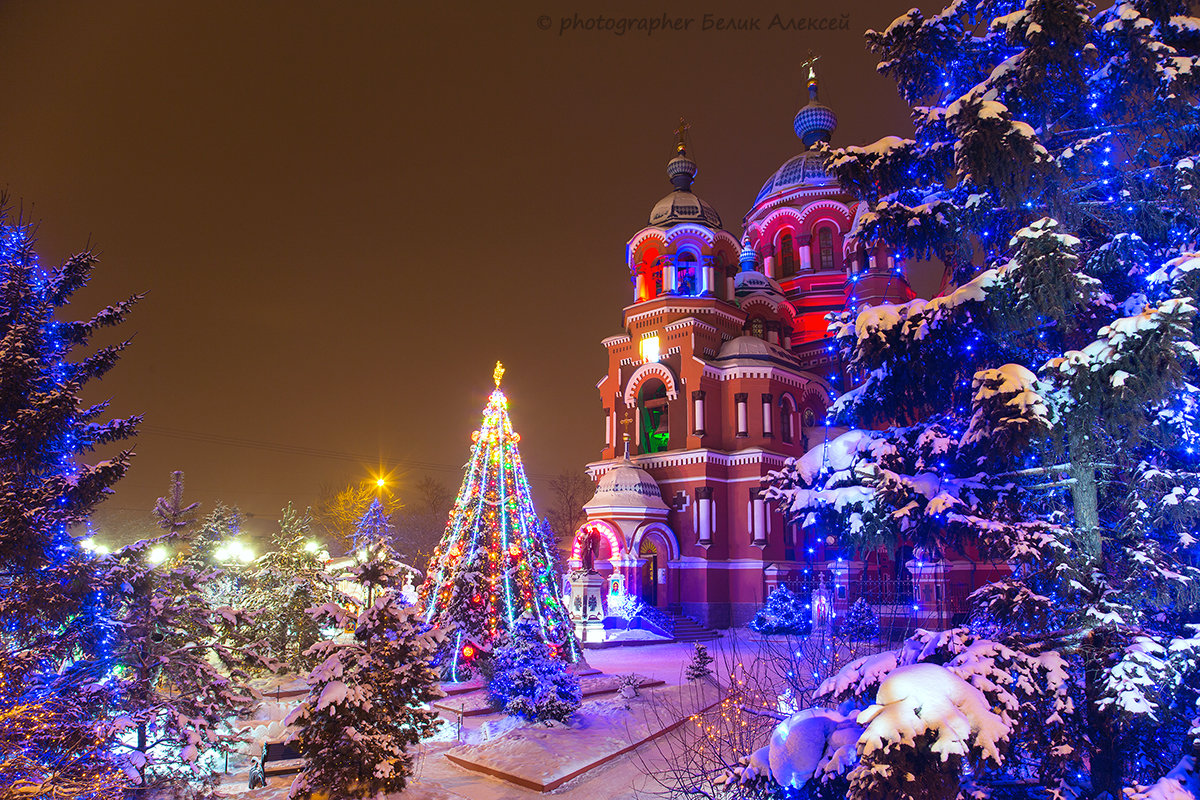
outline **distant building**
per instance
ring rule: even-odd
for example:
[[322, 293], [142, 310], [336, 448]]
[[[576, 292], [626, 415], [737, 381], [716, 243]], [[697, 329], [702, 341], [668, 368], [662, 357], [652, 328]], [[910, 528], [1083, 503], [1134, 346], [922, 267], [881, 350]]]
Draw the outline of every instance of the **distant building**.
[[605, 446], [602, 458], [586, 467], [598, 485], [577, 535], [573, 563], [579, 566], [581, 541], [598, 540], [597, 570], [623, 573], [626, 589], [654, 605], [718, 628], [745, 623], [761, 605], [769, 584], [814, 565], [824, 566], [825, 549], [761, 498], [767, 474], [825, 440], [824, 420], [834, 392], [828, 380], [837, 370], [824, 315], [880, 302], [904, 302], [914, 297], [900, 263], [881, 245], [857, 241], [849, 236], [861, 206], [824, 172], [822, 156], [812, 148], [830, 137], [838, 123], [832, 110], [818, 102], [816, 78], [810, 71], [810, 102], [797, 113], [794, 128], [806, 149], [771, 174], [744, 220], [741, 241], [725, 229], [717, 211], [692, 191], [698, 167], [687, 151], [685, 125], [679, 129], [675, 155], [666, 166], [672, 190], [652, 207], [647, 224], [627, 242], [626, 260], [633, 284], [632, 304], [624, 308], [623, 331], [602, 341], [608, 355], [608, 371], [599, 383]]

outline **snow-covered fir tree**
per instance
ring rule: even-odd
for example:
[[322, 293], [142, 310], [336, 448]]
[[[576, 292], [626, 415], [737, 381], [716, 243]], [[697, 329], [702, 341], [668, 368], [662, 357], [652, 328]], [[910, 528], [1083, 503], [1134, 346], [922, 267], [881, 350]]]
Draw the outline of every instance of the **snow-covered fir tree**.
[[186, 531], [196, 521], [196, 512], [200, 504], [196, 502], [185, 505], [183, 498], [184, 486], [184, 472], [175, 470], [171, 475], [170, 491], [167, 495], [158, 499], [152, 511], [159, 527], [168, 533], [175, 534], [176, 541], [183, 538]]
[[712, 679], [714, 675], [712, 668], [713, 659], [706, 646], [699, 642], [695, 642], [692, 657], [687, 666], [685, 673], [685, 680], [692, 682]]
[[749, 629], [768, 635], [801, 635], [812, 629], [812, 618], [811, 611], [800, 597], [783, 584], [779, 584], [768, 596], [763, 606], [748, 624]]
[[430, 662], [437, 646], [432, 634], [418, 619], [415, 607], [404, 604], [398, 589], [401, 579], [397, 561], [386, 540], [374, 540], [362, 551], [368, 555], [349, 570], [349, 577], [362, 585], [364, 596], [373, 598], [365, 607], [357, 597], [344, 597], [311, 610], [318, 625], [351, 632], [316, 644], [309, 650], [318, 664], [307, 677], [311, 692], [286, 721], [297, 730], [295, 745], [305, 757], [305, 769], [292, 784], [290, 797], [307, 799], [318, 793], [338, 797], [366, 797], [402, 791], [413, 771], [412, 747], [435, 731], [441, 721], [427, 704], [443, 695]]
[[865, 599], [859, 596], [849, 608], [839, 624], [839, 633], [842, 638], [857, 641], [862, 641], [876, 638], [879, 634], [879, 621], [878, 616], [873, 607]]
[[[1030, 665], [1019, 689], [1046, 715], [1008, 714], [1008, 746], [978, 763], [972, 780], [1029, 780], [1057, 796], [1119, 796], [1124, 787], [1152, 783], [1195, 746], [1188, 729], [1196, 694], [1200, 639], [1182, 623], [1195, 608], [1197, 491], [1195, 396], [1198, 184], [1196, 175], [1200, 25], [1185, 2], [1118, 2], [1099, 11], [1077, 2], [967, 0], [928, 18], [915, 9], [867, 38], [912, 109], [915, 136], [829, 152], [829, 168], [867, 203], [853, 235], [886, 243], [900, 256], [938, 256], [947, 266], [947, 287], [938, 298], [863, 309], [832, 321], [841, 357], [858, 384], [833, 407], [838, 420], [858, 427], [785, 468], [771, 491], [792, 518], [823, 524], [861, 548], [908, 543], [949, 551], [971, 544], [984, 558], [1013, 565], [1012, 575], [978, 590], [970, 600], [991, 626], [1008, 662]], [[998, 669], [966, 680], [977, 687], [1012, 678]], [[900, 752], [882, 748], [871, 754], [876, 770]], [[852, 797], [873, 796], [867, 783], [852, 775]], [[971, 631], [950, 631], [951, 642], [970, 641]]]
[[[97, 568], [68, 531], [82, 523], [129, 467], [129, 450], [90, 465], [80, 459], [98, 446], [119, 443], [132, 435], [139, 418], [105, 419], [108, 403], [84, 404], [80, 393], [114, 366], [127, 343], [91, 347], [94, 338], [106, 328], [121, 323], [137, 298], [114, 304], [79, 322], [61, 318], [75, 293], [89, 281], [98, 259], [86, 251], [55, 267], [42, 267], [37, 258], [28, 226], [0, 216], [0, 499], [0, 576], [0, 674], [0, 759], [7, 788], [18, 786], [23, 798], [51, 797], [60, 791], [74, 791], [77, 798], [110, 798], [113, 792], [112, 729], [107, 717], [115, 687], [103, 680], [110, 670], [114, 629], [105, 617]], [[37, 722], [37, 734], [26, 738], [20, 731]]]
[[305, 652], [321, 638], [321, 630], [307, 610], [330, 600], [332, 593], [320, 548], [312, 538], [312, 520], [310, 511], [298, 512], [290, 502], [282, 511], [278, 531], [273, 533], [272, 551], [257, 559], [250, 577], [251, 589], [245, 598], [245, 608], [253, 614], [255, 628], [264, 643], [266, 653], [290, 672], [308, 671], [315, 665]]
[[111, 652], [120, 694], [111, 711], [126, 729], [117, 751], [143, 789], [190, 791], [213, 783], [224, 766], [223, 758], [242, 738], [229, 720], [249, 715], [258, 701], [249, 687], [245, 666], [268, 666], [261, 659], [262, 645], [248, 640], [255, 630], [245, 612], [210, 605], [204, 587], [218, 576], [216, 571], [200, 571], [181, 563], [154, 564], [150, 553], [157, 547], [171, 546], [172, 534], [137, 543], [103, 559], [106, 611], [118, 632]]
[[554, 721], [567, 722], [581, 704], [581, 688], [578, 676], [568, 670], [568, 666], [561, 658], [553, 654], [549, 646], [543, 639], [543, 627], [527, 612], [512, 627], [501, 645], [496, 648], [492, 665], [493, 674], [488, 686], [489, 695], [493, 703], [507, 714], [528, 720], [547, 723]]

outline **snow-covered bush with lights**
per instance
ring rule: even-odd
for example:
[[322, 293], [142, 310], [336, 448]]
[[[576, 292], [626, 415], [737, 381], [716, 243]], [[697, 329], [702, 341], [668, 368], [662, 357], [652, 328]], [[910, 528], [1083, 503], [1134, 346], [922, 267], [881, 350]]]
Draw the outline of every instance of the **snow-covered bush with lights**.
[[844, 639], [855, 641], [865, 641], [875, 639], [879, 634], [879, 618], [873, 607], [867, 602], [865, 598], [859, 597], [851, 604], [846, 613], [839, 621], [838, 630], [840, 636]]
[[492, 703], [509, 715], [536, 722], [567, 721], [581, 705], [581, 688], [578, 676], [568, 670], [567, 664], [550, 650], [550, 646], [542, 639], [541, 626], [527, 614], [515, 623], [501, 645], [494, 649], [491, 678], [487, 688]]
[[763, 606], [747, 625], [751, 630], [767, 635], [804, 635], [812, 630], [811, 607], [783, 584], [779, 584], [768, 596]]
[[[862, 381], [837, 399], [831, 414], [852, 430], [791, 463], [776, 476], [770, 495], [791, 518], [846, 533], [844, 544], [861, 548], [927, 546], [952, 554], [969, 546], [982, 558], [1012, 565], [1012, 573], [978, 589], [970, 599], [974, 616], [994, 622], [996, 657], [1021, 668], [1016, 683], [1037, 715], [992, 703], [1011, 728], [1004, 747], [959, 756], [970, 775], [983, 791], [989, 781], [1021, 781], [1057, 796], [1119, 796], [1125, 788], [1152, 785], [1195, 747], [1189, 727], [1200, 642], [1181, 624], [1195, 608], [1195, 535], [1200, 507], [1195, 448], [1200, 441], [1194, 387], [1200, 384], [1194, 299], [1200, 286], [1200, 186], [1196, 175], [1200, 29], [1187, 4], [1120, 1], [1098, 9], [1075, 3], [967, 0], [928, 18], [915, 8], [867, 39], [914, 112], [915, 137], [827, 151], [829, 170], [864, 202], [851, 235], [858, 243], [885, 243], [898, 257], [938, 257], [947, 267], [945, 290], [933, 299], [858, 309], [830, 320], [842, 362]], [[974, 682], [958, 665], [958, 675], [985, 694], [1014, 690], [1002, 669], [987, 673], [994, 686]], [[871, 795], [872, 784], [862, 775], [851, 778], [851, 798]], [[879, 747], [871, 760], [899, 758], [902, 751]]]

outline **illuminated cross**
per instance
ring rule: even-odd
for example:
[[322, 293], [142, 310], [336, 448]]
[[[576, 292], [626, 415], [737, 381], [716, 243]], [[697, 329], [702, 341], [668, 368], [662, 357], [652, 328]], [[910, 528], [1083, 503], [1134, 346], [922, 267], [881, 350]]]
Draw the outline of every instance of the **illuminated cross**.
[[686, 154], [685, 136], [690, 127], [686, 122], [682, 116], [676, 131], [677, 139], [677, 152], [681, 155]]
[[627, 461], [629, 458], [629, 449], [630, 435], [628, 429], [634, 420], [627, 412], [624, 418], [619, 422], [625, 430], [623, 434], [624, 448], [624, 456]]
[[821, 56], [815, 55], [810, 51], [809, 51], [805, 60], [801, 62], [801, 69], [807, 68], [809, 72], [808, 78], [810, 82], [816, 80], [815, 65], [819, 60]]
[[496, 387], [499, 388], [505, 369], [500, 361], [497, 361], [493, 374]]

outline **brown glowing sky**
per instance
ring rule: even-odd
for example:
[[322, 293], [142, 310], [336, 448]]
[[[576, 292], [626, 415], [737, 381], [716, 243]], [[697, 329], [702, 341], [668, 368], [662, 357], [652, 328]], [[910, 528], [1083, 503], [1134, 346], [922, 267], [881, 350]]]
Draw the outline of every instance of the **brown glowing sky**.
[[[145, 413], [134, 466], [103, 513], [142, 520], [174, 468], [186, 471], [189, 495], [209, 508], [219, 498], [269, 522], [287, 500], [311, 503], [323, 486], [345, 484], [379, 465], [397, 469], [401, 489], [428, 473], [456, 489], [497, 358], [508, 366], [505, 385], [536, 499], [545, 496], [544, 478], [594, 459], [603, 436], [595, 387], [605, 363], [600, 339], [617, 332], [629, 292], [622, 247], [669, 188], [664, 172], [677, 119], [686, 115], [700, 172], [696, 187], [734, 233], [764, 179], [802, 147], [790, 129], [803, 89], [799, 63], [809, 49], [822, 54], [822, 96], [841, 116], [835, 143], [861, 143], [909, 130], [905, 108], [862, 44], [863, 29], [885, 26], [912, 1], [578, 4], [565, 12], [527, 3], [405, 3], [398, 1], [12, 2], [0, 5], [0, 51], [5, 52], [6, 94], [0, 125], [1, 184], [26, 216], [40, 221], [40, 252], [50, 263], [92, 242], [103, 254], [97, 276], [76, 303], [80, 315], [123, 295], [149, 292], [126, 327], [134, 346], [99, 387], [118, 413]], [[691, 32], [667, 34], [556, 33], [563, 14], [609, 14], [695, 16]], [[702, 32], [705, 13], [761, 18], [849, 15], [850, 29], [831, 32]], [[536, 25], [543, 13], [553, 18], [548, 33]]]

